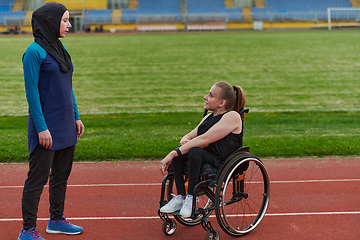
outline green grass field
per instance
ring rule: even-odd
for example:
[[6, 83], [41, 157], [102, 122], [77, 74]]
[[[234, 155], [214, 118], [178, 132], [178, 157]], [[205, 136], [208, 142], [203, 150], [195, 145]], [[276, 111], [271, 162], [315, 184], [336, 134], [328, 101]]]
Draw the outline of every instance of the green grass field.
[[[251, 109], [246, 119], [244, 144], [251, 146], [251, 152], [262, 157], [302, 157], [309, 156], [358, 155], [360, 146], [359, 124], [360, 96], [360, 58], [359, 31], [307, 31], [303, 32], [259, 32], [213, 33], [148, 34], [98, 35], [70, 35], [62, 40], [70, 53], [74, 64], [73, 85], [78, 105], [86, 130], [77, 147], [76, 160], [142, 159], [159, 159], [175, 146], [181, 137], [194, 127], [200, 119], [204, 102], [203, 97], [215, 81], [223, 81], [242, 86], [247, 94], [247, 107]], [[28, 45], [33, 41], [31, 36], [0, 37], [1, 54], [0, 63], [0, 143], [0, 162], [25, 161], [27, 157], [26, 119], [27, 107], [24, 89], [21, 58]]]

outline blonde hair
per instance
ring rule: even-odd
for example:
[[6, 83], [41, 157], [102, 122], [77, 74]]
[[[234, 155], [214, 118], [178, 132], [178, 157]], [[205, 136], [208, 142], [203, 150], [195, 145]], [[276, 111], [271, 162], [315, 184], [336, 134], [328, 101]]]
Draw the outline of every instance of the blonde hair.
[[[218, 82], [214, 84], [221, 89], [221, 91], [220, 96], [221, 100], [225, 100], [225, 110], [230, 111], [228, 110], [233, 110], [238, 112], [245, 107], [246, 101], [245, 94], [243, 90], [240, 86], [231, 86], [229, 83], [225, 82]], [[241, 115], [242, 119], [246, 118], [245, 117], [244, 114]]]

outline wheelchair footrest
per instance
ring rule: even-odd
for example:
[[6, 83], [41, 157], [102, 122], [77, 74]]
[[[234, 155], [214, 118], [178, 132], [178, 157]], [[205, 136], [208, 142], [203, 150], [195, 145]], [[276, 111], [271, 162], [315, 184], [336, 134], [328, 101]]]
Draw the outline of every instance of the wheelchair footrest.
[[180, 214], [180, 210], [176, 211], [172, 213], [171, 214], [175, 216], [175, 215], [178, 216], [182, 216]]
[[167, 213], [164, 213], [160, 212], [160, 208], [158, 211], [158, 214], [161, 220], [164, 221], [168, 221], [171, 219], [169, 218]]

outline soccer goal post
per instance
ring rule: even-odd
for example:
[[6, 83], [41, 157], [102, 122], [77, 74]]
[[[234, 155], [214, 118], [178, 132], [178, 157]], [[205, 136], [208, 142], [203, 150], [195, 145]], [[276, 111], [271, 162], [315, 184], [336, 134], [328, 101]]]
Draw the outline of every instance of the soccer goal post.
[[[335, 11], [337, 14], [338, 19], [341, 18], [347, 19], [348, 20], [352, 18], [356, 20], [356, 22], [359, 22], [360, 20], [360, 7], [358, 8], [352, 7], [354, 8], [327, 8], [328, 25], [328, 29], [331, 30], [331, 25], [332, 13], [334, 17], [335, 12], [334, 14]], [[340, 13], [340, 17], [339, 15]], [[359, 27], [359, 24], [358, 25]]]

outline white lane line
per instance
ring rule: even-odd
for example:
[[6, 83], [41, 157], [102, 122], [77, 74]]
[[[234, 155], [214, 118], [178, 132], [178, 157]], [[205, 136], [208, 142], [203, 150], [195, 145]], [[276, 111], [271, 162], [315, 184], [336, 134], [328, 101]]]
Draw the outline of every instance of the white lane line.
[[[314, 212], [292, 213], [270, 213], [264, 215], [266, 216], [298, 216], [319, 215], [355, 215], [360, 214], [360, 211], [349, 211], [347, 212]], [[155, 216], [143, 217], [140, 216], [136, 217], [70, 217], [66, 219], [69, 220], [138, 220], [155, 219], [159, 219], [159, 216]], [[21, 218], [3, 218], [5, 219], [0, 219], [0, 222], [6, 222], [23, 221], [23, 219]], [[48, 221], [49, 218], [39, 218], [36, 220], [41, 221]], [[215, 215], [212, 215], [208, 217], [215, 217]], [[244, 215], [239, 214], [239, 218], [240, 217]], [[231, 215], [230, 217], [235, 217]]]
[[[76, 184], [70, 185], [72, 184], [67, 185], [67, 187], [111, 187], [128, 186], [161, 186], [161, 183], [136, 183], [132, 184]], [[23, 188], [23, 186], [0, 186], [0, 190], [2, 188]], [[49, 187], [49, 185], [45, 185], [44, 187]]]
[[324, 180], [300, 180], [284, 181], [270, 181], [270, 183], [310, 183], [327, 182], [355, 182], [360, 181], [360, 179], [328, 179]]
[[[69, 187], [111, 187], [132, 186], [161, 186], [161, 183], [136, 183], [132, 184], [80, 184], [66, 185]], [[359, 182], [360, 180], [360, 179], [328, 179], [324, 180], [302, 180], [282, 181], [270, 181], [271, 184], [275, 184], [298, 183], [311, 183], [332, 182]], [[13, 188], [23, 188], [23, 186], [0, 186], [0, 189]], [[45, 185], [46, 188], [49, 185]]]
[[296, 216], [313, 215], [353, 215], [360, 214], [360, 211], [350, 211], [348, 212], [313, 212], [295, 213], [273, 213], [265, 214], [265, 216]]

